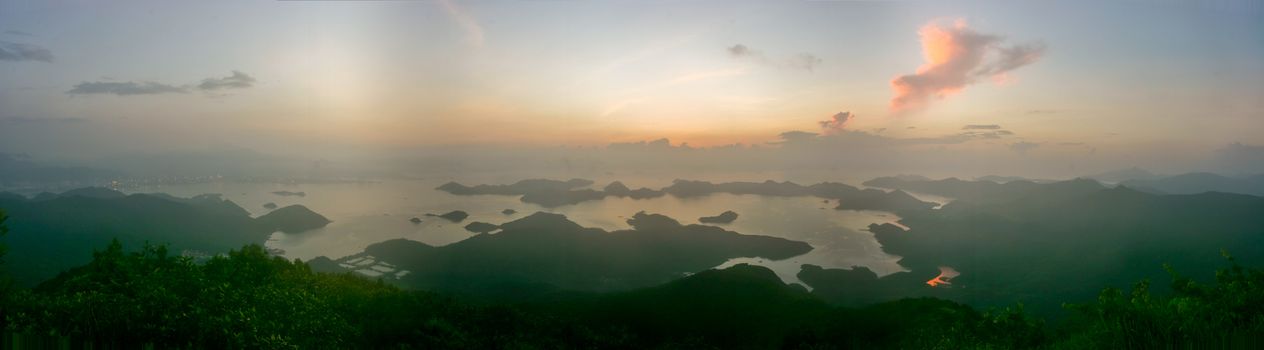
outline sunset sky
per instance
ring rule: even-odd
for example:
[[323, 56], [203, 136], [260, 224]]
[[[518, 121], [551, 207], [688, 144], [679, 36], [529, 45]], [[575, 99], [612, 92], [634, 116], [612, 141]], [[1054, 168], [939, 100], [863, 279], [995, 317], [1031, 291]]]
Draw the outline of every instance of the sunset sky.
[[882, 1], [652, 1], [146, 2], [0, 1], [0, 151], [51, 155], [232, 146], [279, 152], [326, 147], [370, 149], [480, 144], [546, 146], [590, 146], [664, 138], [697, 146], [768, 143], [793, 130], [827, 134], [845, 129], [896, 138], [933, 138], [973, 131], [1006, 130], [1001, 140], [977, 147], [1067, 149], [1076, 152], [1206, 152], [1233, 143], [1264, 144], [1264, 31], [1257, 27], [1264, 12], [1259, 1], [1083, 1], [956, 2]]

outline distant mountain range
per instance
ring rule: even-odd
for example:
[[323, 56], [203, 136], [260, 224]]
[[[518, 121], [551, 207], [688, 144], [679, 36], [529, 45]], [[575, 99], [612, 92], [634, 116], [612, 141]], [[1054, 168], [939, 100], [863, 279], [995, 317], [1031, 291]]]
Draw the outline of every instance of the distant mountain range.
[[[1142, 191], [1159, 194], [1193, 194], [1207, 192], [1235, 193], [1264, 196], [1264, 174], [1245, 176], [1228, 176], [1204, 172], [1196, 172], [1169, 176], [1157, 175], [1140, 168], [1131, 168], [1082, 177], [1104, 183], [1122, 185]], [[975, 181], [962, 180], [955, 178], [936, 180], [918, 176], [893, 176], [876, 178], [863, 183], [868, 186], [884, 188], [898, 189], [957, 198], [979, 195], [990, 197], [996, 190], [1005, 191], [1032, 184], [1054, 183], [1062, 181], [1029, 179], [1015, 176], [992, 176], [977, 177]], [[991, 184], [1010, 184], [1019, 183], [1018, 187], [996, 187]], [[987, 195], [978, 191], [987, 191]]]
[[44, 165], [29, 160], [25, 157], [11, 154], [0, 153], [0, 186], [11, 186], [30, 183], [48, 183], [69, 182], [84, 183], [105, 180], [118, 174], [110, 171], [83, 167], [68, 167]]
[[1180, 175], [1150, 179], [1129, 180], [1120, 183], [1126, 186], [1152, 192], [1174, 194], [1191, 194], [1207, 192], [1217, 192], [1247, 194], [1259, 196], [1264, 196], [1264, 174], [1242, 177], [1231, 177], [1209, 173], [1189, 173]]
[[608, 196], [638, 199], [661, 197], [667, 195], [683, 198], [703, 196], [719, 193], [774, 196], [811, 196], [838, 200], [837, 210], [879, 210], [897, 212], [908, 210], [925, 210], [935, 207], [935, 203], [921, 201], [902, 191], [885, 191], [874, 189], [863, 189], [837, 182], [825, 182], [806, 186], [787, 181], [741, 182], [712, 183], [707, 181], [684, 180], [676, 179], [670, 186], [657, 190], [646, 188], [631, 190], [619, 181], [614, 181], [601, 190], [582, 189], [594, 183], [590, 180], [576, 179], [565, 181], [542, 179], [529, 179], [506, 185], [485, 185], [468, 186], [453, 182], [443, 184], [436, 189], [457, 195], [520, 195], [522, 201], [548, 207], [577, 204], [587, 201], [600, 200]]

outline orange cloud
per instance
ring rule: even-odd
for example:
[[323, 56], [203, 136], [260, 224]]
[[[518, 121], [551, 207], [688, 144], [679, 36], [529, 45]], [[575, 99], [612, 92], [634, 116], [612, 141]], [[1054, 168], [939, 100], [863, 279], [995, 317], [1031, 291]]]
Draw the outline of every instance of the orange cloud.
[[969, 28], [965, 21], [959, 19], [949, 24], [939, 21], [932, 21], [919, 30], [925, 62], [915, 73], [894, 78], [891, 82], [894, 94], [889, 107], [893, 112], [900, 113], [925, 109], [933, 99], [942, 98], [959, 92], [982, 77], [992, 77], [996, 79], [1005, 79], [1008, 72], [1039, 60], [1044, 52], [1044, 46], [1040, 44], [1001, 46], [1002, 37], [979, 33]]

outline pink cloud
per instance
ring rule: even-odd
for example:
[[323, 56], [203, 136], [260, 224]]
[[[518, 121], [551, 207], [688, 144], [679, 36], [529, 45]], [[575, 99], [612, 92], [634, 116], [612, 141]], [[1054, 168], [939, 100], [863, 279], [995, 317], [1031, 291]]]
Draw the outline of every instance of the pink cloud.
[[919, 30], [925, 62], [915, 73], [894, 78], [891, 82], [895, 95], [890, 102], [890, 109], [897, 113], [916, 111], [926, 108], [933, 100], [945, 97], [961, 91], [967, 86], [988, 77], [1001, 82], [1009, 78], [1007, 72], [1038, 61], [1043, 55], [1045, 47], [1041, 44], [1002, 46], [1003, 37], [979, 33], [969, 28], [965, 21], [959, 19], [950, 24], [935, 20]]

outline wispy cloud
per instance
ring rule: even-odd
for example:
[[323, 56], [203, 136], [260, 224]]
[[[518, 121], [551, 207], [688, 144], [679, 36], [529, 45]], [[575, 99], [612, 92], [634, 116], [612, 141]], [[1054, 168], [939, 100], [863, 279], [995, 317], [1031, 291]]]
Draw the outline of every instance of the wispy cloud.
[[1040, 143], [1036, 143], [1024, 141], [1019, 141], [1009, 145], [1009, 149], [1020, 154], [1025, 154], [1030, 151], [1040, 147], [1041, 145]]
[[153, 95], [166, 94], [183, 94], [192, 91], [200, 91], [208, 93], [230, 89], [244, 89], [252, 87], [256, 81], [255, 78], [241, 71], [233, 70], [229, 76], [218, 78], [207, 78], [196, 84], [176, 85], [150, 81], [127, 81], [123, 82], [107, 81], [89, 81], [81, 82], [65, 93], [77, 95], [109, 94], [120, 96]]
[[1003, 128], [999, 125], [995, 124], [969, 124], [971, 125], [966, 125], [961, 128], [964, 130], [998, 130]]
[[464, 31], [466, 36], [465, 39], [469, 44], [475, 47], [482, 47], [485, 41], [485, 37], [483, 28], [476, 18], [470, 15], [461, 7], [451, 0], [438, 0], [448, 14]]
[[856, 115], [846, 111], [845, 111], [834, 114], [830, 119], [818, 122], [824, 133], [828, 135], [844, 131], [847, 125]]
[[762, 51], [754, 49], [744, 44], [738, 44], [727, 47], [726, 51], [731, 58], [737, 59], [748, 60], [757, 63], [776, 67], [811, 71], [823, 63], [823, 59], [811, 53], [802, 53], [782, 59], [777, 59], [771, 58]]
[[198, 89], [208, 91], [226, 89], [240, 89], [252, 87], [257, 80], [249, 75], [240, 71], [234, 70], [229, 77], [217, 78], [209, 78], [205, 79], [198, 85]]
[[0, 118], [0, 123], [9, 124], [70, 124], [83, 123], [87, 121], [86, 119], [69, 117], [63, 118], [42, 118], [20, 117], [7, 117], [3, 118]]
[[1034, 110], [1029, 110], [1025, 112], [1025, 114], [1030, 115], [1035, 115], [1054, 114], [1059, 113], [1061, 112], [1057, 110], [1047, 109], [1032, 109]]
[[119, 96], [148, 95], [175, 93], [186, 93], [189, 91], [182, 87], [147, 81], [139, 82], [110, 82], [99, 81], [95, 82], [81, 82], [66, 93], [77, 95], [100, 94], [111, 94]]
[[31, 44], [17, 43], [14, 42], [0, 41], [0, 61], [11, 61], [15, 62], [26, 61], [34, 61], [50, 63], [54, 61], [54, 56], [51, 51], [43, 47]]
[[895, 94], [890, 103], [890, 110], [899, 113], [924, 109], [935, 98], [942, 98], [960, 91], [984, 77], [1003, 77], [1010, 71], [1038, 61], [1045, 52], [1045, 46], [1039, 43], [1022, 45], [1002, 46], [1003, 37], [979, 33], [969, 28], [965, 20], [958, 20], [949, 25], [937, 20], [926, 25], [919, 30], [926, 62], [913, 74], [899, 76], [890, 81]]

